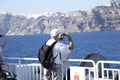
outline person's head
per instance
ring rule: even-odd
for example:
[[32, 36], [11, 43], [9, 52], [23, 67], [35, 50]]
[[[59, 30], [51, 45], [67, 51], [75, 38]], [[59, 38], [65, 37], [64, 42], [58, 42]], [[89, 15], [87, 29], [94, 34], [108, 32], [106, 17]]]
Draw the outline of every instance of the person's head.
[[58, 29], [52, 29], [50, 33], [51, 38], [55, 38], [53, 39], [58, 40], [63, 37], [62, 35], [63, 33]]

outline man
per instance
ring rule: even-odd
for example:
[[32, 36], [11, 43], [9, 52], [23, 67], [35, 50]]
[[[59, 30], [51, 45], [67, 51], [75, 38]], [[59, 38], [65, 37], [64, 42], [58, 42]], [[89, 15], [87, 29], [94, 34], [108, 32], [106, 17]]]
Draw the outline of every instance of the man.
[[[50, 33], [51, 39], [49, 39], [46, 43], [46, 45], [52, 45], [53, 42], [57, 41], [57, 42], [54, 47], [53, 50], [53, 57], [55, 58], [52, 68], [53, 76], [53, 80], [62, 80], [62, 66], [63, 68], [62, 64], [64, 63], [62, 63], [64, 59], [68, 59], [69, 57], [69, 55], [72, 49], [73, 51], [74, 47], [74, 44], [71, 37], [69, 33], [67, 33], [67, 32], [63, 34], [60, 30], [56, 29], [53, 29], [53, 31], [52, 29]], [[69, 42], [69, 44], [68, 45], [61, 42], [59, 40], [63, 38], [65, 36], [68, 38]], [[51, 80], [50, 77], [47, 76], [52, 76], [48, 74], [46, 76], [48, 80]], [[47, 73], [49, 73], [48, 71]]]
[[2, 51], [5, 47], [6, 43], [6, 39], [5, 35], [1, 35], [0, 33], [0, 37], [2, 38], [2, 44], [0, 46], [0, 77], [2, 74]]

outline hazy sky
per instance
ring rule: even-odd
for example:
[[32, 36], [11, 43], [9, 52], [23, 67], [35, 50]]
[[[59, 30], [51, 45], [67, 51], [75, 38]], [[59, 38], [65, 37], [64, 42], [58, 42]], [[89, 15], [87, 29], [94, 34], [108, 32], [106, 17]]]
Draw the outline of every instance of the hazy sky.
[[41, 13], [56, 12], [64, 12], [73, 11], [80, 10], [85, 11], [95, 7], [95, 6], [106, 5], [109, 3], [109, 0], [0, 0], [0, 12], [16, 13], [29, 14], [37, 14]]

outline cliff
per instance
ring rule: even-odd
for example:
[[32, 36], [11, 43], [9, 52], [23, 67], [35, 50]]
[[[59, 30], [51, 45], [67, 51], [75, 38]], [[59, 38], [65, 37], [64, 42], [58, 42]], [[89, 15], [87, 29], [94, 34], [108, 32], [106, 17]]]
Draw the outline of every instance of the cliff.
[[98, 6], [88, 11], [76, 11], [65, 13], [58, 13], [60, 12], [44, 15], [40, 15], [40, 16], [36, 18], [32, 17], [32, 16], [28, 18], [28, 17], [21, 15], [16, 15], [5, 13], [7, 14], [0, 13], [0, 33], [9, 34], [36, 34], [45, 33], [49, 33], [49, 31], [53, 28], [59, 28], [66, 31], [73, 32], [84, 32], [101, 31], [105, 31], [120, 30], [120, 9], [108, 6]]

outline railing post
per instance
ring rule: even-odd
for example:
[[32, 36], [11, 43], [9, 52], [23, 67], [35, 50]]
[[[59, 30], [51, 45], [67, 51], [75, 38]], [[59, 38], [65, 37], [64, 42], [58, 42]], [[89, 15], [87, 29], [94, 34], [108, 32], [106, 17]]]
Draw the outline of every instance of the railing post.
[[21, 62], [21, 59], [18, 59], [18, 63], [20, 66]]

